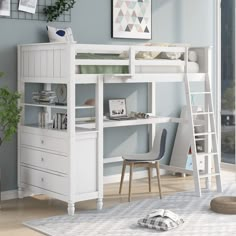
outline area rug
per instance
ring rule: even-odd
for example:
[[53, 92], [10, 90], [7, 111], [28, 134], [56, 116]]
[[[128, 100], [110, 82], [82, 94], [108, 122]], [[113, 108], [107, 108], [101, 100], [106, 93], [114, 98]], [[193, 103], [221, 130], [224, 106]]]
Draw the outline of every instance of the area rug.
[[[236, 184], [231, 184], [224, 187], [224, 194], [218, 194], [215, 192], [203, 192], [202, 197], [200, 198], [195, 196], [193, 192], [183, 192], [168, 196], [164, 196], [162, 200], [158, 198], [151, 198], [134, 202], [121, 204], [109, 209], [98, 211], [79, 212], [73, 216], [66, 215], [53, 217], [25, 222], [24, 225], [25, 225], [46, 235], [53, 236], [139, 236], [147, 236], [159, 234], [167, 236], [229, 236], [236, 235], [236, 215], [227, 215], [214, 213], [209, 208], [210, 202], [213, 197], [221, 195], [236, 195]], [[179, 215], [185, 220], [184, 224], [175, 229], [168, 231], [159, 231], [152, 229], [141, 228], [137, 224], [138, 219], [144, 217], [154, 209], [160, 209], [158, 208], [168, 209]]]

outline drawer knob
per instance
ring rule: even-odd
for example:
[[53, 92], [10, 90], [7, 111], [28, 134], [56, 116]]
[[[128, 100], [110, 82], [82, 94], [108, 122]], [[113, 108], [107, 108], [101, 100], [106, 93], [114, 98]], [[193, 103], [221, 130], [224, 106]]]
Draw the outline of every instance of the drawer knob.
[[41, 159], [42, 163], [44, 160], [43, 156]]
[[44, 144], [44, 140], [41, 140], [41, 144]]
[[44, 178], [41, 178], [41, 181], [44, 182]]

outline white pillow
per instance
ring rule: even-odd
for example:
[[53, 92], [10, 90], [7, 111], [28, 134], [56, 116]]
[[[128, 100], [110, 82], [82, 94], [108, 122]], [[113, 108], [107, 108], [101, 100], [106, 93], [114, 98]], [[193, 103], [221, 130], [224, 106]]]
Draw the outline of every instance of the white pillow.
[[159, 57], [159, 58], [163, 59], [176, 60], [180, 58], [181, 58], [182, 53], [180, 52], [162, 52]]
[[145, 52], [147, 51], [140, 51], [142, 52], [138, 52], [136, 55], [136, 58], [139, 59], [148, 59], [148, 60], [156, 58], [160, 53], [161, 52], [153, 51], [154, 52], [150, 51]]
[[[161, 52], [157, 51], [139, 51], [141, 52], [137, 52], [135, 56], [137, 60], [138, 59], [153, 59], [157, 57]], [[168, 44], [164, 43], [147, 43], [143, 44], [136, 44], [139, 46], [168, 46]], [[127, 59], [129, 56], [129, 52], [127, 51], [122, 52], [119, 56], [119, 57], [123, 59]]]
[[75, 42], [73, 36], [73, 34], [71, 28], [60, 29], [49, 26], [46, 26], [48, 33], [49, 41], [52, 42]]

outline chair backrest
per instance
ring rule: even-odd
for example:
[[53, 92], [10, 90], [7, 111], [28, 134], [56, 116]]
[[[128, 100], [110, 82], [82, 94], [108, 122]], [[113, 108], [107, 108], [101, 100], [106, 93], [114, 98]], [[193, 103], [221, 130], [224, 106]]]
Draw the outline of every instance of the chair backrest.
[[156, 155], [156, 159], [154, 160], [159, 160], [164, 156], [166, 147], [167, 130], [165, 129], [163, 129], [162, 132], [157, 132], [154, 139], [153, 146], [151, 152], [151, 153]]

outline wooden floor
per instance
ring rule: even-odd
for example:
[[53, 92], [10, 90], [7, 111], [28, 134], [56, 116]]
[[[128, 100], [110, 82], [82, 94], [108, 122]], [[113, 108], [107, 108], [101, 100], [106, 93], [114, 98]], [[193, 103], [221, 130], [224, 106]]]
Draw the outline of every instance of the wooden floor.
[[[64, 214], [66, 214], [67, 205], [60, 201], [53, 199], [49, 199], [45, 196], [41, 195], [36, 197], [28, 197], [21, 200], [18, 199], [14, 200], [3, 201], [1, 205], [0, 214], [0, 236], [41, 236], [43, 235], [22, 225], [22, 222], [29, 220]], [[192, 177], [170, 176], [161, 176], [163, 197], [182, 191], [194, 191], [194, 187]], [[128, 183], [124, 182], [123, 190], [121, 195], [118, 194], [119, 188], [119, 183], [104, 185], [104, 207], [110, 207], [123, 202], [127, 202]], [[134, 180], [133, 185], [133, 190], [132, 201], [139, 200], [150, 197], [159, 197], [156, 178], [152, 178], [152, 193], [148, 193], [148, 180], [144, 179]], [[96, 209], [96, 201], [94, 200], [82, 202], [76, 205], [76, 211], [85, 211], [89, 209]], [[222, 176], [223, 174], [224, 183], [235, 181], [235, 172], [223, 171]], [[213, 181], [212, 187], [214, 191], [215, 186]]]

